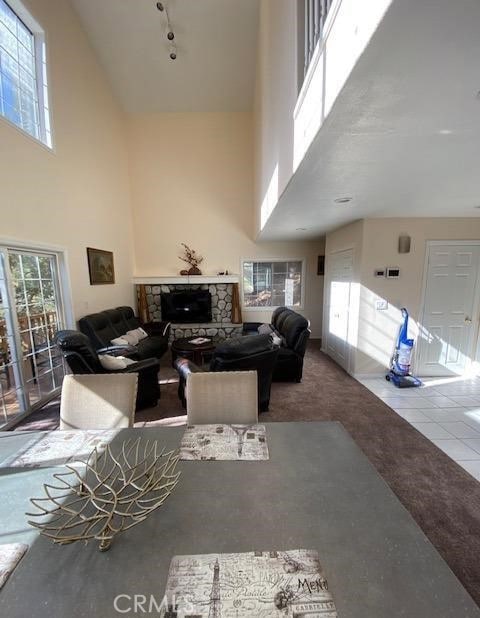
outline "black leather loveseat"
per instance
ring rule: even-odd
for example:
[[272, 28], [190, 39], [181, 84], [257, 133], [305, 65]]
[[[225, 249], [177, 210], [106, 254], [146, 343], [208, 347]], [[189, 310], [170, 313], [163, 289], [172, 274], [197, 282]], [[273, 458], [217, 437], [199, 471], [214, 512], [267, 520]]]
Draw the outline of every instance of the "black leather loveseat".
[[[268, 411], [273, 371], [279, 350], [272, 342], [269, 335], [254, 337], [241, 337], [237, 339], [229, 339], [217, 346], [212, 356], [209, 371], [257, 371], [258, 397], [258, 411]], [[186, 407], [185, 394], [186, 381], [190, 373], [204, 370], [185, 358], [175, 360], [175, 365], [180, 377], [178, 393], [184, 407]]]
[[286, 307], [279, 307], [273, 312], [270, 325], [263, 325], [257, 322], [248, 322], [243, 325], [243, 335], [256, 335], [260, 326], [262, 332], [269, 330], [279, 339], [279, 352], [276, 361], [273, 376], [273, 381], [293, 381], [300, 382], [302, 378], [304, 357], [308, 340], [310, 335], [310, 322], [305, 317]]
[[118, 370], [108, 370], [103, 367], [97, 354], [88, 337], [83, 333], [72, 330], [57, 331], [55, 341], [73, 374], [96, 374], [119, 373], [138, 373], [138, 385], [136, 405], [136, 409], [156, 406], [161, 394], [158, 380], [158, 375], [160, 363], [157, 358], [145, 359]]
[[107, 351], [113, 345], [112, 340], [121, 337], [129, 331], [141, 327], [148, 333], [148, 337], [140, 341], [134, 346], [130, 346], [124, 355], [140, 360], [151, 358], [160, 359], [167, 350], [170, 324], [163, 322], [153, 322], [142, 324], [131, 307], [124, 306], [85, 316], [78, 321], [80, 331], [88, 337], [95, 350]]

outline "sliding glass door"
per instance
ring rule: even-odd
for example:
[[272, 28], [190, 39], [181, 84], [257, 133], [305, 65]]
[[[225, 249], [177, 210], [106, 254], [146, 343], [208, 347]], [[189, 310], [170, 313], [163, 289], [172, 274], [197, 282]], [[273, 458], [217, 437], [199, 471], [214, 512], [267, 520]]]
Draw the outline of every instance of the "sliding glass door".
[[56, 331], [65, 328], [65, 314], [60, 281], [58, 254], [10, 247], [0, 247], [0, 426], [4, 427], [17, 417], [31, 411], [42, 404], [55, 394], [61, 385], [65, 371], [64, 360], [53, 342]]

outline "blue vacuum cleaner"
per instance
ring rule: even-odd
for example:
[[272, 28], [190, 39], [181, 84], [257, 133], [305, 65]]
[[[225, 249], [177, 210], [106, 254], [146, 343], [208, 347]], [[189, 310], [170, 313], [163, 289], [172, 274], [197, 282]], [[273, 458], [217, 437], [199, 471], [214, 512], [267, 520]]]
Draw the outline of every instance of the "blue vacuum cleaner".
[[411, 361], [414, 344], [414, 340], [408, 338], [408, 323], [409, 315], [406, 308], [402, 308], [401, 311], [403, 319], [403, 323], [400, 327], [396, 345], [390, 364], [390, 369], [385, 379], [392, 382], [397, 388], [418, 387], [423, 383], [416, 377], [410, 374]]

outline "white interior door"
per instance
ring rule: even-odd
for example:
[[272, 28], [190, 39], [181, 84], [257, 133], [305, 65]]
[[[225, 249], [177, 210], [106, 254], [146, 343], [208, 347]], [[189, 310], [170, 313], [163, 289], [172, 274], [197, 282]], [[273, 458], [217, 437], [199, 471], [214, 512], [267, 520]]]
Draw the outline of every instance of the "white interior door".
[[427, 249], [426, 285], [425, 290], [423, 315], [420, 327], [417, 373], [422, 376], [443, 376], [463, 374], [470, 364], [474, 353], [478, 319], [478, 276], [480, 253], [480, 245], [471, 244], [430, 244]]
[[349, 310], [351, 299], [351, 289], [353, 278], [353, 249], [339, 252], [329, 255], [328, 279], [328, 320], [327, 343], [327, 353], [339, 364], [345, 369], [349, 370]]

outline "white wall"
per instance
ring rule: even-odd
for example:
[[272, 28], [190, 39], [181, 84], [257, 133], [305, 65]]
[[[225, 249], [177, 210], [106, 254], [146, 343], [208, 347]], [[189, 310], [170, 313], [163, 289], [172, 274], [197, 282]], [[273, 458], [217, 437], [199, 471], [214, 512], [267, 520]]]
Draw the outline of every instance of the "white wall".
[[[129, 176], [122, 115], [68, 0], [32, 0], [24, 3], [46, 32], [51, 106], [55, 151], [50, 151], [0, 117], [0, 237], [67, 248], [73, 295], [74, 313], [77, 318], [88, 312], [133, 302], [132, 271], [132, 243]], [[116, 284], [90, 287], [86, 252], [87, 246], [114, 251]]]
[[322, 349], [327, 353], [328, 346], [330, 302], [330, 287], [333, 280], [331, 269], [332, 256], [338, 252], [351, 249], [353, 253], [353, 259], [350, 298], [350, 305], [348, 313], [348, 325], [347, 329], [350, 334], [346, 361], [343, 368], [353, 373], [355, 365], [358, 325], [358, 291], [361, 280], [363, 247], [364, 221], [356, 221], [327, 234], [325, 249], [325, 280], [323, 326]]
[[366, 3], [355, 0], [339, 0], [333, 3], [328, 16], [323, 40], [317, 47], [300, 93], [298, 92], [299, 72], [297, 29], [297, 2], [293, 0], [261, 0], [254, 114], [255, 120], [255, 236], [259, 234], [331, 110], [339, 94], [355, 65], [391, 4], [392, 0], [370, 0]]
[[[134, 275], [143, 277], [176, 274], [186, 265], [177, 258], [181, 251], [180, 243], [185, 242], [205, 258], [200, 267], [204, 274], [215, 274], [226, 269], [233, 273], [239, 273], [241, 258], [306, 258], [306, 290], [304, 314], [311, 320], [313, 336], [321, 337], [323, 277], [317, 276], [317, 256], [323, 254], [323, 240], [310, 242], [255, 243], [252, 237], [253, 197], [253, 138], [252, 115], [248, 113], [174, 113], [137, 115], [129, 116], [129, 146], [132, 182], [136, 263]], [[268, 321], [272, 311], [261, 312], [244, 310], [244, 320]]]

